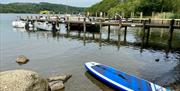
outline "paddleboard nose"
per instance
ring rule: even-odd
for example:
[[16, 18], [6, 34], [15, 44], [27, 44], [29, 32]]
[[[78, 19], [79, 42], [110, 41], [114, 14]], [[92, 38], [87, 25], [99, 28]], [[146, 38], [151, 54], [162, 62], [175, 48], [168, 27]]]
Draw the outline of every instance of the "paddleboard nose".
[[91, 67], [92, 66], [99, 65], [99, 63], [93, 62], [89, 62], [85, 63], [86, 66], [90, 66]]

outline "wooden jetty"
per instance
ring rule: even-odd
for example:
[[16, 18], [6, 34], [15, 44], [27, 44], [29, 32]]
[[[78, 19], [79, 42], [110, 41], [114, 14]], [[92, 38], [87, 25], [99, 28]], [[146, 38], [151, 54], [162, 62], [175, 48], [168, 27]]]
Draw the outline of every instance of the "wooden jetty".
[[[77, 20], [70, 20], [69, 17], [58, 17], [58, 15], [56, 20], [48, 19], [46, 16], [46, 19], [38, 19], [37, 16], [34, 20], [31, 15], [31, 18], [29, 18], [29, 17], [27, 18], [22, 18], [21, 16], [20, 20], [27, 21], [31, 21], [44, 22], [46, 21], [52, 23], [50, 22], [55, 22], [67, 24], [82, 24], [82, 26], [84, 22], [87, 24], [91, 25], [95, 25], [110, 26], [117, 26], [121, 25], [121, 27], [142, 27], [144, 26], [150, 28], [169, 28], [171, 24], [170, 24], [173, 20], [173, 26], [172, 24], [173, 29], [180, 29], [180, 19], [156, 19], [140, 18], [130, 18], [125, 21], [117, 20], [116, 22], [108, 21], [113, 19], [108, 18], [96, 17], [89, 17], [94, 20], [90, 21], [86, 21], [86, 18], [88, 17], [84, 17], [78, 18], [77, 16]], [[84, 19], [84, 21], [79, 21], [80, 19]], [[145, 26], [143, 23], [145, 20]], [[157, 21], [159, 22], [163, 22], [161, 23], [157, 23]], [[127, 20], [131, 20], [132, 21], [129, 21]]]
[[[173, 33], [174, 29], [176, 29], [180, 30], [180, 19], [159, 19], [141, 18], [130, 18], [125, 20], [125, 21], [121, 19], [113, 21], [109, 18], [97, 17], [74, 17], [75, 18], [77, 19], [72, 20], [73, 17], [68, 17], [70, 16], [66, 17], [67, 16], [62, 17], [56, 16], [56, 19], [50, 19], [50, 17], [47, 17], [44, 19], [37, 18], [39, 17], [37, 16], [36, 15], [34, 19], [31, 15], [31, 17], [28, 16], [27, 18], [22, 18], [21, 16], [20, 20], [25, 21], [29, 21], [36, 22], [34, 21], [41, 22], [45, 22], [45, 21], [50, 23], [55, 22], [59, 24], [66, 24], [67, 28], [67, 34], [69, 33], [71, 25], [77, 25], [77, 27], [81, 26], [82, 31], [83, 29], [84, 35], [84, 40], [86, 36], [85, 36], [88, 29], [86, 29], [90, 27], [88, 26], [93, 26], [95, 25], [99, 27], [100, 40], [101, 38], [101, 28], [104, 26], [108, 26], [108, 40], [110, 40], [110, 26], [117, 26], [119, 27], [118, 34], [118, 40], [120, 40], [120, 32], [123, 27], [124, 29], [124, 40], [126, 40], [127, 28], [128, 27], [142, 27], [143, 35], [146, 35], [145, 32], [147, 29], [147, 38], [146, 42], [147, 42], [149, 38], [148, 39], [150, 32], [150, 28], [168, 28], [169, 30], [168, 36], [169, 34], [168, 44], [171, 44], [172, 40]], [[88, 21], [86, 20], [89, 19]]]

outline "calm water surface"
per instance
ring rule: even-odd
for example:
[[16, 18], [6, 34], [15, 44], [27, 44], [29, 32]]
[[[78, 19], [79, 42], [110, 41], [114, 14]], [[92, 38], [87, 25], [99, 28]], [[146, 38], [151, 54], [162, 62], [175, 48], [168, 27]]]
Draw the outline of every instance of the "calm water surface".
[[[61, 32], [59, 36], [54, 36], [49, 32], [27, 32], [23, 29], [16, 29], [11, 26], [11, 22], [17, 18], [21, 14], [0, 14], [0, 71], [3, 71], [13, 69], [28, 69], [36, 71], [45, 76], [50, 76], [60, 74], [67, 74], [69, 73], [73, 75], [71, 79], [65, 84], [66, 86], [65, 91], [114, 91], [93, 77], [88, 73], [86, 71], [83, 65], [86, 62], [93, 61], [101, 63], [112, 66], [116, 68], [129, 74], [134, 75], [163, 86], [170, 87], [174, 88], [180, 85], [180, 34], [179, 30], [175, 30], [172, 43], [172, 49], [171, 51], [167, 44], [168, 38], [168, 30], [158, 29], [152, 29], [149, 38], [149, 43], [143, 43], [141, 35], [141, 28], [128, 28], [126, 44], [124, 44], [123, 28], [122, 30], [120, 39], [121, 41], [118, 45], [117, 41], [118, 39], [117, 32], [117, 28], [111, 26], [111, 38], [110, 42], [106, 41], [107, 37], [107, 28], [105, 27], [103, 28], [102, 39], [101, 44], [98, 40], [99, 36], [96, 33], [94, 41], [92, 38], [92, 34], [87, 33], [87, 37], [85, 41], [83, 41], [83, 37], [79, 37], [77, 32], [71, 32], [69, 36], [66, 36], [66, 29], [64, 25], [61, 25]], [[17, 56], [22, 54], [27, 56], [30, 60], [27, 64], [23, 65], [18, 65], [15, 61]], [[26, 16], [24, 13], [22, 16]], [[160, 61], [154, 61], [158, 59]], [[83, 34], [80, 35], [83, 36]]]

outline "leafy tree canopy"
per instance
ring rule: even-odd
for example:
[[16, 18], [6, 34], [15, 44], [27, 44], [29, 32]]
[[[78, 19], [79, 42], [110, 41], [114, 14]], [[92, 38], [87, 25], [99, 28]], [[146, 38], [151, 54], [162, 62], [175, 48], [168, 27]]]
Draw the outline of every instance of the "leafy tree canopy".
[[125, 16], [129, 16], [131, 13], [132, 12], [143, 12], [144, 15], [149, 15], [153, 12], [167, 12], [180, 13], [180, 0], [103, 0], [99, 3], [98, 3], [87, 9], [86, 10], [92, 13], [98, 12], [102, 11], [100, 12], [106, 12], [110, 15], [112, 15], [116, 13], [120, 13], [121, 15], [122, 11], [125, 15]]

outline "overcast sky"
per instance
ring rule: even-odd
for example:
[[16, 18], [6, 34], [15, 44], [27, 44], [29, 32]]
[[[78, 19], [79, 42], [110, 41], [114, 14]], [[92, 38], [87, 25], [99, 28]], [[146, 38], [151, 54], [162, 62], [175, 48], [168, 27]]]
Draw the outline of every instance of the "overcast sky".
[[29, 2], [33, 3], [46, 2], [60, 4], [64, 4], [73, 6], [84, 7], [88, 7], [96, 3], [102, 1], [100, 0], [0, 0], [0, 3], [6, 3], [21, 2]]

